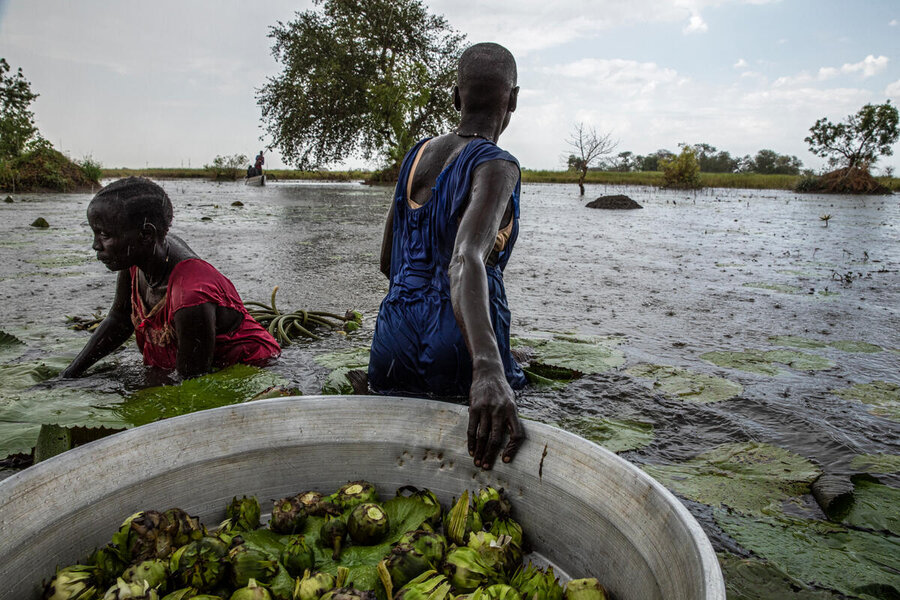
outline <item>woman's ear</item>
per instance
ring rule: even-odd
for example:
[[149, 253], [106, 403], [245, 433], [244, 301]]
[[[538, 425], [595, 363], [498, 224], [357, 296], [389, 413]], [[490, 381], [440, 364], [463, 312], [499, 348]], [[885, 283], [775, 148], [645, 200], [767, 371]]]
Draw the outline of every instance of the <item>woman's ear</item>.
[[149, 245], [155, 243], [158, 238], [158, 230], [153, 224], [146, 220], [139, 231], [139, 235], [141, 242]]

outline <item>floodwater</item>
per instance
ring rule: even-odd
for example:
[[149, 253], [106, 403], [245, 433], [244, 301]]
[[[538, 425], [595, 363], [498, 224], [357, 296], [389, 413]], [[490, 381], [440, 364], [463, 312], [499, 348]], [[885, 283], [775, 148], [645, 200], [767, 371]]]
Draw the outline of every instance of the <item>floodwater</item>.
[[[899, 384], [900, 206], [896, 197], [800, 196], [791, 192], [712, 189], [697, 193], [591, 185], [582, 199], [575, 185], [525, 184], [522, 191], [521, 234], [505, 275], [514, 336], [528, 337], [557, 331], [589, 336], [621, 336], [626, 362], [624, 368], [582, 378], [561, 389], [529, 388], [518, 397], [522, 415], [549, 423], [577, 415], [629, 419], [653, 424], [652, 443], [621, 455], [638, 464], [675, 463], [725, 443], [756, 441], [781, 447], [815, 462], [824, 472], [847, 473], [855, 455], [900, 454], [900, 427], [896, 421], [869, 413], [869, 405], [841, 398], [829, 391], [878, 380]], [[281, 307], [360, 312], [364, 314], [364, 329], [348, 337], [332, 336], [322, 342], [292, 344], [272, 368], [307, 394], [318, 393], [327, 372], [311, 360], [316, 353], [367, 343], [387, 282], [377, 269], [382, 227], [392, 189], [350, 183], [277, 182], [262, 188], [188, 180], [161, 181], [174, 202], [173, 230], [233, 281], [244, 300], [267, 300], [276, 284]], [[38, 331], [64, 353], [74, 353], [87, 335], [66, 330], [65, 314], [85, 316], [110, 306], [115, 276], [93, 259], [85, 213], [90, 194], [17, 196], [14, 204], [0, 204], [4, 235], [0, 245], [0, 329], [10, 332]], [[700, 358], [706, 352], [775, 348], [770, 337], [790, 335], [822, 341], [849, 340], [878, 345], [881, 352], [845, 352], [831, 346], [814, 350], [836, 364], [827, 370], [809, 371], [786, 368], [777, 377], [721, 367]], [[727, 378], [744, 386], [737, 398], [715, 403], [689, 402], [657, 393], [624, 370], [638, 363], [666, 365]], [[117, 353], [117, 369], [94, 374], [72, 385], [123, 393], [151, 384], [133, 345]], [[685, 500], [720, 551], [749, 554], [717, 526], [706, 505]], [[623, 192], [645, 207], [641, 210], [608, 211], [585, 208], [588, 199]], [[51, 223], [48, 231], [28, 227], [40, 215]], [[880, 474], [881, 482], [900, 487], [900, 475]], [[807, 516], [822, 517], [808, 497]]]

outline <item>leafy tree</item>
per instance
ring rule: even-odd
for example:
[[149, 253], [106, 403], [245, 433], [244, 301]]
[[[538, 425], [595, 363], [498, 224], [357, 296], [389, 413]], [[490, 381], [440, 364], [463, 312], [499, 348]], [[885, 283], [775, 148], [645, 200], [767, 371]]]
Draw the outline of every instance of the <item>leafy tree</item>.
[[[577, 165], [576, 170], [580, 173], [578, 183], [581, 196], [585, 194], [584, 182], [588, 169], [602, 157], [611, 153], [618, 144], [618, 140], [612, 141], [610, 133], [601, 134], [597, 132], [596, 128], [587, 126], [583, 123], [577, 123], [574, 127], [571, 136], [565, 141], [574, 152], [570, 159], [569, 165]], [[573, 156], [575, 161], [571, 160]]]
[[689, 145], [684, 145], [680, 154], [672, 159], [660, 159], [659, 166], [664, 178], [664, 187], [695, 189], [702, 187], [700, 176], [700, 167], [693, 147]]
[[730, 153], [726, 151], [718, 151], [716, 147], [710, 145], [705, 143], [699, 143], [692, 146], [702, 172], [731, 173], [738, 169], [738, 160], [731, 157]]
[[606, 161], [605, 167], [610, 171], [629, 172], [636, 169], [637, 165], [635, 155], [630, 151], [624, 151]]
[[574, 154], [570, 154], [567, 160], [567, 169], [570, 171], [581, 171], [584, 165], [583, 160], [579, 157], [575, 156]]
[[29, 143], [38, 137], [38, 130], [34, 123], [34, 115], [29, 109], [30, 105], [39, 95], [31, 91], [30, 83], [24, 76], [20, 67], [14, 75], [10, 75], [11, 68], [5, 58], [0, 58], [0, 160], [7, 160], [21, 156]]
[[796, 156], [780, 155], [774, 151], [769, 149], [764, 149], [759, 151], [751, 161], [749, 170], [756, 173], [765, 174], [779, 174], [798, 175], [802, 167], [802, 162]]
[[858, 167], [866, 170], [882, 156], [889, 156], [893, 154], [892, 145], [897, 141], [900, 134], [898, 127], [898, 110], [888, 101], [880, 105], [865, 104], [855, 115], [850, 115], [842, 122], [835, 124], [824, 118], [819, 119], [810, 129], [811, 135], [804, 138], [813, 154], [828, 159], [829, 166], [852, 169]]
[[285, 160], [304, 170], [339, 161], [351, 155], [381, 159], [396, 170], [406, 150], [422, 137], [438, 133], [457, 120], [452, 104], [452, 90], [464, 36], [453, 30], [442, 16], [431, 15], [421, 0], [314, 0], [317, 9], [297, 13], [294, 21], [273, 25], [268, 36], [273, 39], [272, 53], [284, 69], [257, 91], [264, 127]]
[[643, 156], [637, 156], [635, 159], [636, 169], [642, 171], [659, 171], [659, 161], [662, 159], [669, 159], [674, 158], [675, 155], [671, 152], [661, 148], [654, 153]]
[[215, 180], [224, 179], [236, 180], [239, 174], [245, 170], [248, 163], [248, 157], [243, 154], [225, 155], [217, 155], [211, 164], [203, 166], [211, 175]]

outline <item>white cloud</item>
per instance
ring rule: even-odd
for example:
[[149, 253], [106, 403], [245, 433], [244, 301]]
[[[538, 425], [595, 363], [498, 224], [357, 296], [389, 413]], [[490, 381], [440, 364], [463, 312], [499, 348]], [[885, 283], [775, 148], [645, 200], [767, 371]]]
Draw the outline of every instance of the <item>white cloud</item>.
[[894, 19], [889, 22], [889, 26], [897, 26], [898, 24], [898, 20], [896, 19]]
[[691, 16], [687, 25], [682, 30], [684, 34], [703, 33], [708, 31], [708, 26], [699, 13], [696, 13]]
[[733, 66], [733, 68], [738, 69], [743, 69], [748, 67], [748, 63], [742, 58], [740, 58]]
[[888, 57], [882, 55], [877, 57], [869, 54], [863, 61], [856, 63], [850, 63], [844, 64], [841, 68], [841, 72], [846, 73], [852, 73], [861, 72], [863, 77], [870, 77], [877, 74], [882, 71], [887, 67], [889, 61]]
[[900, 80], [896, 80], [898, 81], [893, 82], [886, 87], [884, 93], [889, 97], [896, 98], [900, 99]]

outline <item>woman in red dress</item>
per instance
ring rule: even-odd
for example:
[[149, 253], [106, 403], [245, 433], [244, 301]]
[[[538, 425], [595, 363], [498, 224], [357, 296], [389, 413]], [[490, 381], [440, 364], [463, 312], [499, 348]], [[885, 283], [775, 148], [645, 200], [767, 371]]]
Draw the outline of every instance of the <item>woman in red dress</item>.
[[274, 338], [249, 315], [232, 283], [211, 265], [198, 257], [182, 239], [168, 233], [173, 214], [171, 201], [161, 187], [146, 178], [131, 177], [117, 181], [101, 189], [88, 206], [87, 214], [94, 238], [92, 246], [98, 258], [109, 270], [118, 272], [115, 298], [109, 313], [80, 353], [63, 373], [63, 377], [77, 377], [93, 364], [120, 346], [134, 333], [145, 364], [166, 369], [176, 369], [182, 377], [192, 377], [235, 363], [261, 364], [281, 353]]

